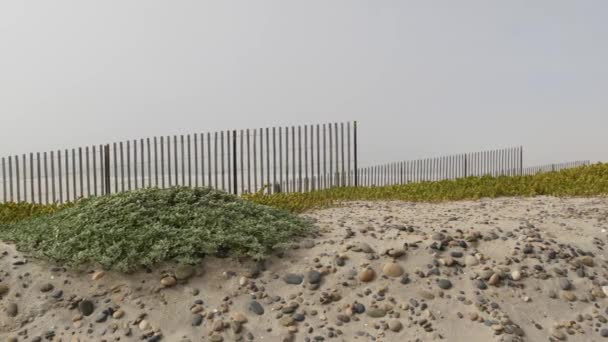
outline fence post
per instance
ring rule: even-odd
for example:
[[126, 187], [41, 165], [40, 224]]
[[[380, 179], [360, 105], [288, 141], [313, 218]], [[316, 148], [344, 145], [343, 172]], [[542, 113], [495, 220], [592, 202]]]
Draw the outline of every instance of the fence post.
[[105, 194], [107, 195], [111, 193], [110, 174], [110, 146], [111, 145], [107, 144], [104, 147], [104, 164], [105, 186]]
[[523, 175], [523, 146], [520, 146], [520, 157], [519, 155], [520, 163], [520, 175]]
[[358, 187], [358, 151], [357, 130], [357, 121], [354, 121], [353, 130], [353, 135], [354, 163], [354, 183], [355, 187]]
[[464, 154], [464, 178], [468, 177], [467, 176], [467, 154]]
[[233, 165], [233, 194], [237, 195], [238, 191], [237, 182], [237, 150], [236, 146], [237, 140], [236, 134], [237, 135], [236, 130], [233, 130], [232, 138], [233, 144], [232, 143]]

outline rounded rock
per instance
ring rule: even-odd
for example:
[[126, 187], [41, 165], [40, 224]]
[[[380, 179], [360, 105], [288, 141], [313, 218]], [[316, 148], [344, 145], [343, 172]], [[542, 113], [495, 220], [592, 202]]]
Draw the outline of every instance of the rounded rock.
[[400, 321], [396, 320], [392, 320], [388, 322], [388, 326], [390, 330], [394, 332], [398, 332], [402, 330], [403, 326], [403, 325]]
[[168, 287], [174, 286], [177, 283], [176, 278], [175, 278], [171, 276], [166, 276], [168, 277], [163, 277], [160, 282], [163, 286]]
[[446, 279], [439, 279], [437, 282], [437, 284], [441, 289], [448, 290], [452, 288], [452, 282]]
[[375, 277], [375, 273], [373, 269], [369, 268], [366, 268], [359, 273], [359, 280], [363, 282], [368, 282], [372, 281]]
[[390, 262], [386, 264], [385, 264], [383, 268], [383, 273], [386, 275], [390, 277], [400, 277], [404, 272], [403, 268], [398, 264], [394, 262]]
[[298, 285], [302, 283], [303, 281], [303, 276], [298, 274], [291, 273], [284, 275], [283, 279], [287, 284], [296, 285]]
[[83, 300], [78, 303], [78, 308], [82, 315], [84, 316], [88, 316], [92, 314], [94, 310], [94, 303], [89, 300]]

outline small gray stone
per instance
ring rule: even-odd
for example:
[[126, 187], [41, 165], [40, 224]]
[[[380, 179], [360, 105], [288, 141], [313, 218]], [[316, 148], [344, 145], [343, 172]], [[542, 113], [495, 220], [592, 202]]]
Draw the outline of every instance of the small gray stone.
[[437, 285], [442, 289], [447, 290], [451, 288], [452, 287], [452, 283], [449, 280], [445, 279], [440, 279], [437, 281]]
[[561, 289], [565, 291], [569, 290], [573, 287], [572, 286], [570, 282], [567, 278], [563, 277], [559, 277], [561, 278], [558, 278], [558, 282]]
[[289, 273], [283, 277], [283, 279], [287, 284], [298, 285], [302, 283], [303, 281], [303, 276], [301, 275], [296, 274], [292, 273]]
[[78, 308], [81, 313], [85, 316], [88, 316], [92, 314], [94, 310], [94, 305], [91, 301], [87, 300], [83, 300], [78, 303]]
[[203, 320], [203, 316], [202, 315], [197, 313], [198, 314], [195, 314], [192, 320], [192, 326], [199, 326], [201, 325]]
[[264, 314], [264, 309], [260, 303], [256, 301], [252, 301], [249, 305], [249, 310], [253, 312], [258, 315], [260, 315]]
[[367, 310], [367, 314], [369, 317], [378, 318], [384, 317], [386, 315], [386, 311], [382, 309], [378, 308], [374, 308]]
[[397, 320], [390, 320], [388, 324], [389, 329], [394, 332], [398, 332], [402, 330], [403, 326], [401, 322]]
[[103, 312], [99, 314], [95, 320], [95, 322], [100, 323], [102, 323], [106, 321], [108, 316], [105, 312]]
[[320, 282], [322, 276], [320, 272], [313, 270], [312, 270], [307, 273], [307, 278], [308, 282], [312, 284], [316, 284]]
[[43, 284], [40, 288], [40, 291], [43, 292], [48, 292], [52, 290], [53, 290], [54, 286], [52, 284], [48, 283], [45, 283], [47, 284]]

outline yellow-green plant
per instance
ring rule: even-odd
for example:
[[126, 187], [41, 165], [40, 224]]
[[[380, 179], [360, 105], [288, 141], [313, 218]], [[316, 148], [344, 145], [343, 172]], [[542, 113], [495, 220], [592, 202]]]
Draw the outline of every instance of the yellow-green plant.
[[608, 164], [597, 164], [559, 171], [526, 176], [507, 176], [493, 177], [489, 176], [464, 178], [460, 179], [377, 187], [344, 187], [301, 193], [288, 193], [266, 194], [260, 192], [243, 196], [247, 199], [259, 203], [288, 210], [296, 213], [337, 204], [342, 201], [365, 200], [394, 200], [432, 202], [458, 200], [477, 199], [485, 197], [550, 195], [551, 196], [581, 196], [604, 195], [608, 194]]

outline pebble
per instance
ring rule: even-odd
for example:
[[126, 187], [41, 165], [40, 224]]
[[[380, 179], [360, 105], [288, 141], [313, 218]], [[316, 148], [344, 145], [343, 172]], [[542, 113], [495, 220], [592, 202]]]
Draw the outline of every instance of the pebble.
[[203, 320], [203, 316], [201, 314], [197, 313], [196, 315], [195, 313], [192, 319], [191, 325], [194, 326], [199, 326], [201, 325]]
[[369, 317], [378, 318], [384, 317], [386, 315], [386, 311], [382, 309], [378, 308], [373, 308], [366, 311], [366, 312]]
[[247, 317], [243, 314], [238, 312], [236, 313], [235, 313], [231, 316], [232, 320], [233, 320], [242, 324], [247, 322]]
[[121, 309], [117, 309], [112, 315], [112, 316], [114, 319], [118, 319], [122, 318], [125, 314], [125, 311]]
[[423, 298], [427, 300], [433, 300], [435, 297], [436, 296], [432, 293], [428, 291], [424, 290], [423, 290], [419, 292], [419, 295]]
[[175, 285], [176, 285], [177, 281], [176, 278], [175, 278], [171, 276], [165, 276], [167, 277], [163, 277], [160, 282], [163, 286], [167, 287], [171, 287]]
[[369, 268], [364, 268], [359, 274], [359, 280], [363, 282], [368, 282], [372, 281], [375, 277], [375, 272], [373, 269]]
[[260, 315], [264, 314], [264, 309], [260, 303], [256, 301], [251, 301], [249, 304], [249, 310], [258, 315]]
[[53, 285], [49, 283], [45, 283], [40, 287], [40, 291], [43, 292], [48, 292], [54, 289], [54, 287]]
[[572, 286], [570, 282], [567, 278], [563, 277], [559, 277], [561, 278], [558, 278], [558, 283], [561, 289], [565, 291], [569, 290], [573, 287]]
[[500, 281], [500, 277], [498, 273], [495, 273], [489, 278], [488, 283], [489, 284], [495, 286], [497, 286], [498, 285]]
[[146, 320], [142, 320], [138, 325], [139, 329], [143, 331], [148, 330], [150, 327], [150, 325], [148, 321]]
[[307, 281], [312, 284], [316, 284], [320, 282], [322, 277], [321, 273], [317, 271], [312, 270], [308, 272], [307, 271], [306, 278], [307, 276]]
[[303, 276], [298, 274], [291, 273], [284, 275], [283, 279], [287, 284], [298, 285], [302, 283], [303, 281]]
[[78, 304], [78, 308], [82, 315], [87, 316], [91, 315], [93, 313], [94, 309], [94, 305], [91, 301], [87, 300], [81, 300]]
[[521, 272], [516, 270], [512, 272], [511, 273], [511, 278], [515, 281], [517, 281], [521, 279], [522, 277]]
[[608, 328], [605, 328], [600, 331], [600, 335], [603, 337], [608, 338]]
[[292, 316], [283, 316], [279, 321], [279, 322], [281, 325], [286, 327], [292, 325], [294, 322], [294, 320]]
[[396, 320], [392, 320], [388, 322], [388, 326], [390, 330], [394, 332], [398, 332], [402, 330], [403, 326], [403, 325], [400, 321]]
[[404, 272], [403, 268], [398, 264], [394, 262], [390, 262], [386, 264], [385, 264], [383, 268], [383, 273], [386, 275], [390, 277], [400, 277]]
[[437, 281], [437, 285], [442, 289], [447, 290], [452, 288], [452, 282], [446, 279], [440, 279]]

